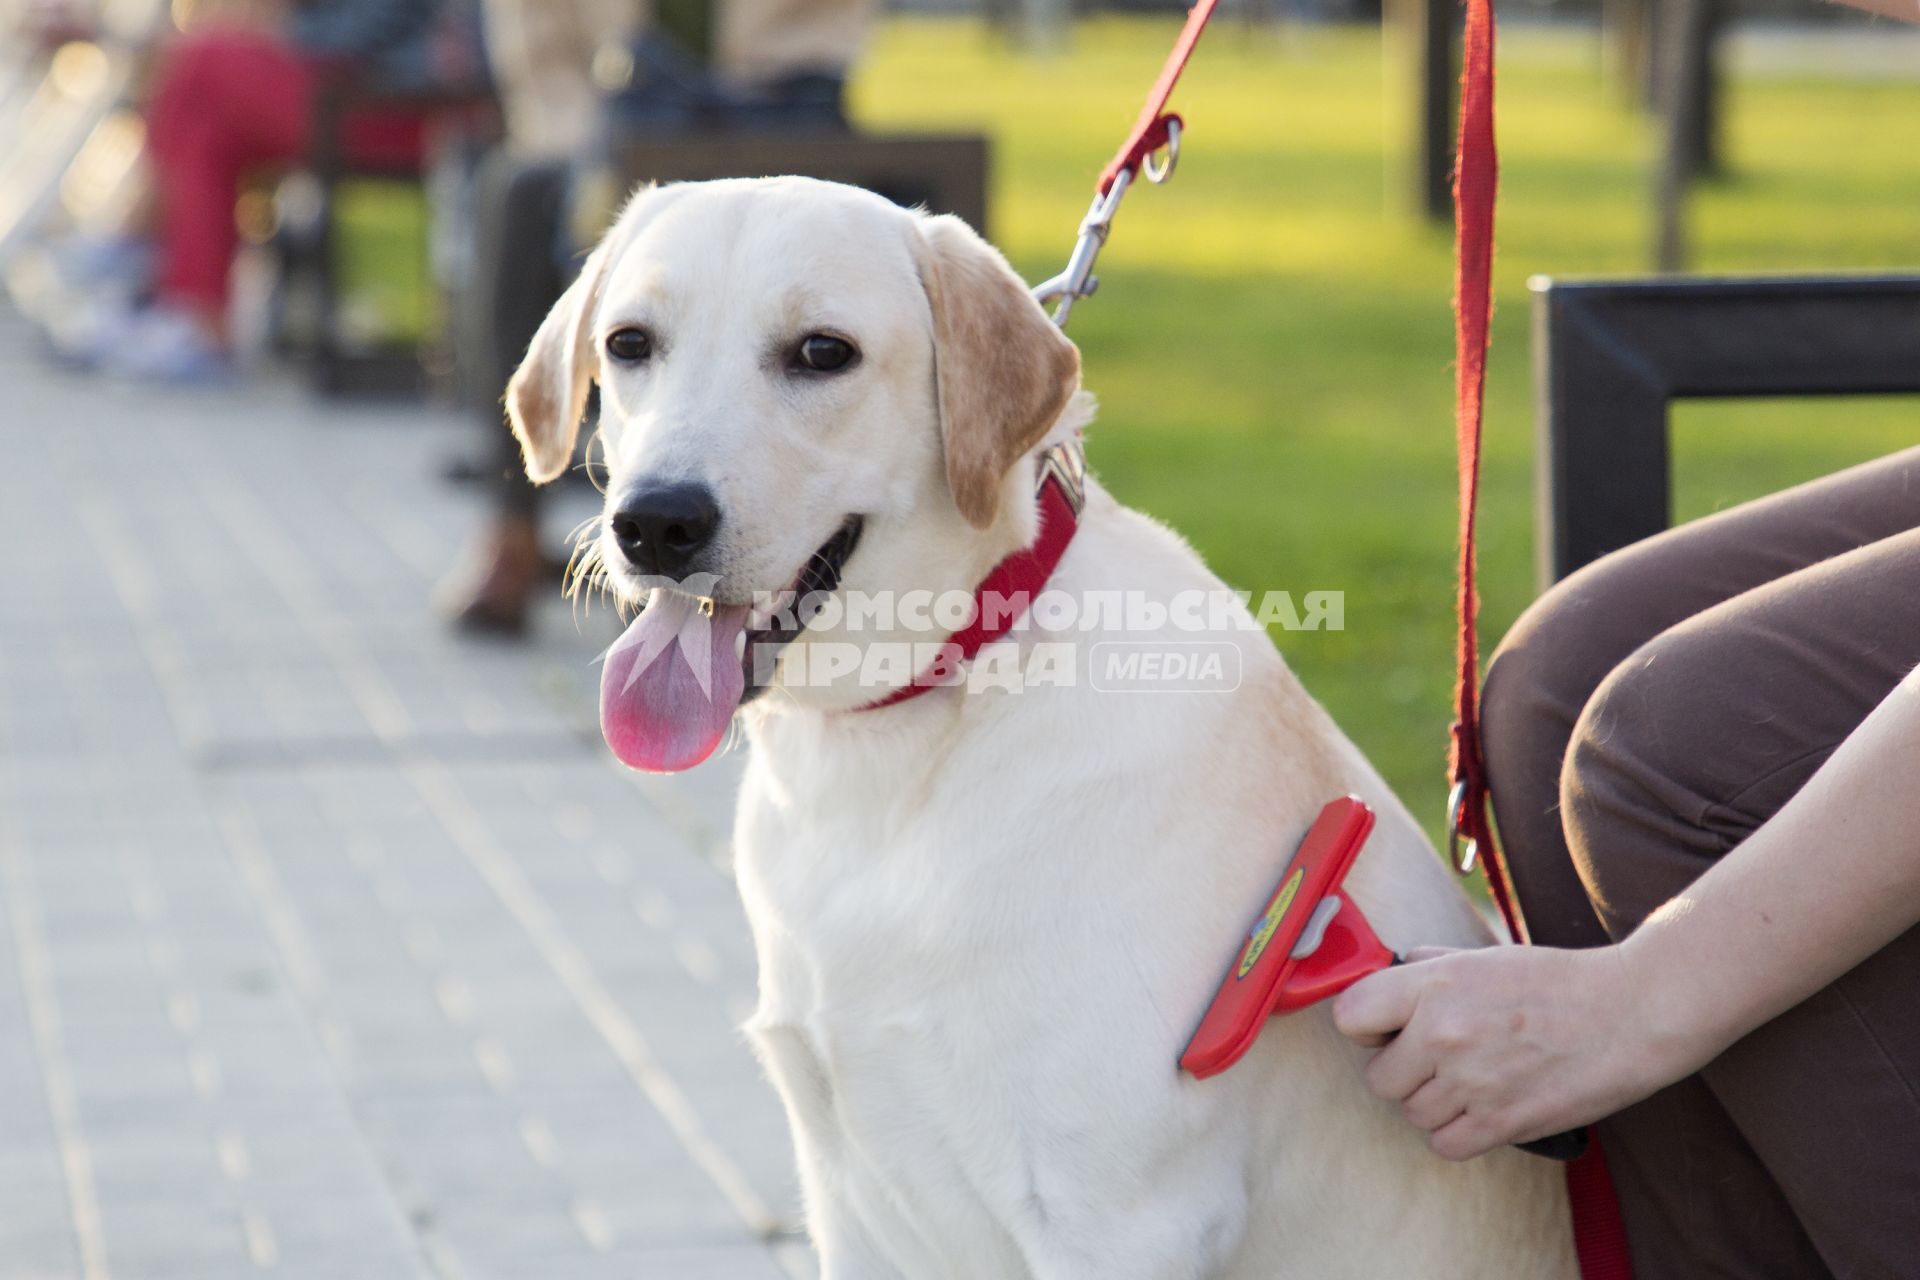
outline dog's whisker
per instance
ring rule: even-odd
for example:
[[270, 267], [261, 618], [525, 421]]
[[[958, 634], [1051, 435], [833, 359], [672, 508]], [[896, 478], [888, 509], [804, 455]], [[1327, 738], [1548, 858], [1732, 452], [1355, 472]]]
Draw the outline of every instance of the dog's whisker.
[[611, 584], [607, 574], [597, 528], [603, 517], [595, 515], [581, 522], [569, 535], [573, 545], [563, 580], [562, 591], [572, 602], [577, 625], [582, 615], [590, 616], [593, 595], [610, 590]]
[[576, 548], [568, 562], [563, 580], [563, 593], [577, 598], [584, 581], [594, 576], [599, 566], [590, 552]]
[[[582, 460], [579, 467], [585, 474], [597, 492], [604, 494], [606, 490], [602, 477], [607, 472], [604, 463], [605, 449], [603, 431], [597, 425], [589, 435], [585, 446], [582, 451]], [[603, 460], [602, 464], [596, 468], [593, 456], [596, 445], [600, 447]]]
[[570, 593], [577, 589], [577, 583], [585, 576], [591, 575], [597, 563], [598, 538], [580, 536], [580, 531], [576, 529], [563, 583], [563, 589]]
[[793, 691], [785, 685], [775, 685], [767, 686], [769, 694], [785, 698], [792, 706], [799, 706], [798, 701]]

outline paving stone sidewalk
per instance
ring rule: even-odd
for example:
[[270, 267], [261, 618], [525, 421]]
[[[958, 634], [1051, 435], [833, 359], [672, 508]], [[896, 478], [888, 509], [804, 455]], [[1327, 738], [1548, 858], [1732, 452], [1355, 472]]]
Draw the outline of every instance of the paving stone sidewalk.
[[724, 763], [675, 780], [641, 780], [612, 766], [593, 727], [594, 658], [614, 634], [602, 611], [576, 622], [556, 599], [528, 646], [455, 640], [431, 614], [429, 591], [477, 520], [477, 500], [438, 481], [443, 459], [470, 444], [464, 422], [423, 408], [329, 406], [273, 379], [204, 393], [138, 390], [45, 369], [16, 319], [0, 320], [0, 1280], [215, 1280], [272, 1275], [310, 1279], [767, 1280], [813, 1274], [796, 1222], [790, 1151], [779, 1106], [735, 1030], [753, 996], [751, 948], [723, 859], [734, 771]]

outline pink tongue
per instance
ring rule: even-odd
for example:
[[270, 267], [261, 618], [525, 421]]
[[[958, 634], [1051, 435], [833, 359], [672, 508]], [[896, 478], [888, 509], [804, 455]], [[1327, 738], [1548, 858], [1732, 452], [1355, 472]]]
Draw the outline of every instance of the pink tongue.
[[749, 611], [746, 605], [717, 605], [711, 618], [703, 615], [698, 599], [676, 591], [656, 591], [651, 601], [609, 651], [602, 670], [601, 719], [604, 738], [617, 757], [629, 767], [650, 772], [677, 772], [706, 760], [724, 738], [744, 691], [744, 672], [735, 647]]

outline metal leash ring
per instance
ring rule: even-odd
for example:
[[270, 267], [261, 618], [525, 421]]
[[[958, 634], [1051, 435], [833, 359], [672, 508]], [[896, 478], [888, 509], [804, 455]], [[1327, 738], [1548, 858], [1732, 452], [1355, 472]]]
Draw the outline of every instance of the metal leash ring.
[[1463, 832], [1462, 821], [1466, 790], [1465, 781], [1455, 783], [1450, 792], [1447, 804], [1446, 825], [1450, 861], [1460, 876], [1471, 875], [1478, 865], [1478, 841], [1469, 837], [1462, 843]]
[[[1180, 153], [1181, 121], [1177, 115], [1165, 116], [1166, 142], [1164, 147], [1142, 158], [1142, 174], [1153, 184], [1162, 184], [1172, 176], [1177, 166]], [[1160, 156], [1165, 158], [1155, 163]]]

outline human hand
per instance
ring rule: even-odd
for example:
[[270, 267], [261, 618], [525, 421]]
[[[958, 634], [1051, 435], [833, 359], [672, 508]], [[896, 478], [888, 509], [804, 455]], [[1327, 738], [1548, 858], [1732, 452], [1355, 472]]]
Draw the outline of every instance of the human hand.
[[1667, 1030], [1649, 1000], [1655, 991], [1637, 982], [1618, 946], [1576, 951], [1537, 947], [1495, 947], [1480, 950], [1420, 949], [1407, 955], [1408, 963], [1371, 975], [1337, 997], [1332, 1011], [1337, 1028], [1361, 1045], [1381, 1048], [1367, 1066], [1367, 1083], [1375, 1095], [1400, 1104], [1408, 1120], [1427, 1133], [1430, 1149], [1448, 1159], [1463, 1160], [1509, 1144], [1577, 1128], [1618, 1110], [1699, 1067], [1718, 1050]]

